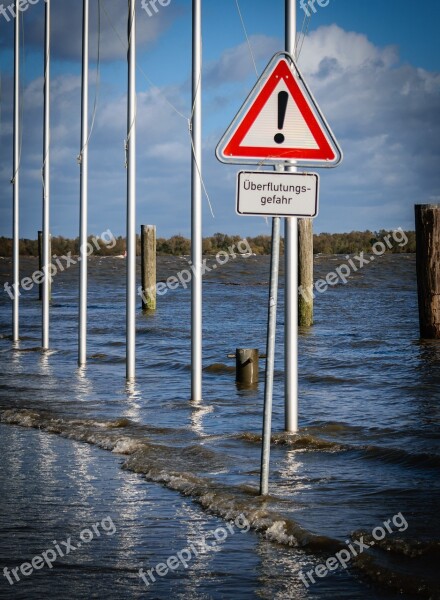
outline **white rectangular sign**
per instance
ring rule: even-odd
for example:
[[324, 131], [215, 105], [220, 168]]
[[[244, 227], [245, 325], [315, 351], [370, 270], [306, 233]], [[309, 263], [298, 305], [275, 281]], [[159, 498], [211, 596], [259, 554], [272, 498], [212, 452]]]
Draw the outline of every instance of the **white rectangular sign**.
[[250, 171], [239, 171], [237, 178], [237, 214], [245, 215], [316, 217], [318, 213], [318, 202], [319, 176], [314, 173]]

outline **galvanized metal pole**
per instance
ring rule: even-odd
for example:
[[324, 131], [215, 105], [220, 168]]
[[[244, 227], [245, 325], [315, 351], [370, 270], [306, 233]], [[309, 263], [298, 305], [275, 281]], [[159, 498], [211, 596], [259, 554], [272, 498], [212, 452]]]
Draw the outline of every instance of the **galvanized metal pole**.
[[19, 341], [19, 184], [20, 150], [20, 13], [18, 10], [18, 0], [16, 0], [15, 5], [16, 14], [14, 32], [14, 113], [13, 136], [13, 176], [12, 180], [13, 188], [13, 283], [14, 294], [12, 313], [12, 337], [14, 342]]
[[260, 484], [260, 495], [267, 495], [268, 491], [269, 469], [271, 436], [272, 406], [274, 371], [275, 346], [278, 290], [279, 260], [280, 234], [280, 217], [274, 217], [272, 223], [272, 243], [269, 300], [268, 317], [267, 342], [267, 353], [265, 379], [264, 412], [263, 423], [263, 437], [261, 459]]
[[[298, 218], [291, 217], [285, 219], [285, 346], [285, 432], [296, 432], [298, 428]], [[285, 48], [287, 53], [294, 54], [296, 45], [296, 0], [285, 0]], [[284, 169], [291, 172], [298, 170], [293, 166]]]
[[201, 0], [193, 0], [192, 35], [192, 114], [191, 125], [192, 147], [192, 168], [191, 172], [192, 190], [191, 257], [193, 266], [191, 312], [191, 399], [195, 401], [202, 401], [202, 277], [201, 273], [202, 261], [202, 189], [201, 180], [202, 158], [201, 125], [202, 112], [201, 91], [202, 47], [201, 12]]
[[43, 207], [42, 230], [42, 265], [45, 275], [42, 286], [42, 349], [49, 349], [49, 313], [50, 291], [50, 275], [49, 266], [51, 262], [50, 249], [50, 158], [49, 154], [50, 146], [50, 34], [51, 24], [50, 20], [51, 12], [51, 0], [46, 0], [45, 11], [45, 52], [44, 75], [44, 124], [43, 147]]
[[89, 74], [89, 0], [83, 0], [82, 52], [82, 91], [81, 114], [81, 135], [80, 168], [80, 254], [79, 258], [80, 262], [79, 305], [79, 337], [78, 362], [80, 366], [86, 364], [87, 334], [87, 233], [88, 211], [88, 96]]
[[[37, 234], [38, 238], [37, 237], [38, 243], [38, 270], [42, 272], [43, 262], [43, 233], [40, 229]], [[39, 301], [42, 301], [42, 296], [43, 292], [42, 291], [43, 283], [39, 283], [38, 286], [38, 297]]]
[[134, 379], [135, 375], [136, 310], [136, 185], [136, 19], [135, 0], [129, 0], [128, 29], [128, 103], [127, 126], [127, 221], [126, 236], [127, 252], [126, 267], [127, 271], [126, 286], [126, 375], [128, 380]]

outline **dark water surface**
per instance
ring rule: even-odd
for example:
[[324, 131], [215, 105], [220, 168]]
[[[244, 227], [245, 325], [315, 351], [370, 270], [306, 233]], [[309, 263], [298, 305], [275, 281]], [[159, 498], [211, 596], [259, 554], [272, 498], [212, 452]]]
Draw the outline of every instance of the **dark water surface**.
[[[283, 435], [283, 294], [281, 288], [275, 381], [270, 496], [262, 501], [258, 496], [263, 394], [263, 372], [257, 390], [240, 390], [234, 382], [234, 361], [226, 357], [238, 347], [265, 347], [269, 257], [238, 257], [205, 276], [204, 284], [204, 399], [200, 404], [190, 403], [190, 290], [181, 288], [162, 295], [155, 315], [137, 315], [137, 383], [125, 384], [125, 261], [112, 258], [90, 258], [88, 366], [77, 369], [77, 267], [55, 276], [51, 314], [51, 352], [40, 353], [41, 309], [35, 288], [21, 296], [21, 342], [14, 348], [10, 338], [11, 303], [2, 285], [11, 279], [10, 259], [0, 259], [0, 453], [0, 598], [170, 598], [194, 599], [289, 598], [403, 599], [440, 597], [438, 566], [440, 557], [439, 470], [440, 343], [419, 341], [414, 255], [385, 255], [351, 276], [350, 281], [316, 296], [314, 328], [299, 332], [300, 434]], [[73, 542], [91, 525], [102, 524], [100, 535], [56, 561], [10, 583], [2, 573], [6, 566], [10, 571], [71, 537]], [[215, 549], [203, 551], [146, 586], [138, 576], [193, 544], [196, 549], [204, 535], [216, 542]], [[159, 257], [158, 278], [162, 280], [188, 266], [184, 258]], [[344, 256], [315, 257], [315, 277], [320, 278], [345, 261]], [[321, 577], [326, 562], [341, 551], [349, 555], [346, 570], [339, 566]], [[34, 259], [22, 259], [22, 278], [38, 267]], [[371, 547], [353, 557], [347, 549], [359, 540]], [[207, 532], [227, 532], [224, 541]]]

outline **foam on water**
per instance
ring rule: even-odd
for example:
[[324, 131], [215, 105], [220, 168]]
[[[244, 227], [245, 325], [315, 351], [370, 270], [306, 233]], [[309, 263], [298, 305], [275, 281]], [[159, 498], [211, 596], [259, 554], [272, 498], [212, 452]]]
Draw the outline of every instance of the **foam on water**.
[[[258, 497], [264, 378], [262, 361], [260, 383], [249, 391], [235, 384], [233, 361], [226, 358], [237, 347], [259, 348], [264, 353], [267, 311], [268, 256], [232, 261], [206, 276], [204, 298], [203, 402], [190, 402], [190, 289], [180, 289], [161, 297], [156, 314], [137, 314], [137, 377], [135, 383], [125, 385], [125, 266], [122, 260], [89, 260], [89, 360], [86, 368], [77, 369], [77, 274], [75, 267], [56, 276], [51, 307], [51, 351], [39, 353], [41, 308], [33, 292], [21, 295], [21, 343], [10, 344], [10, 298], [0, 295], [0, 420], [6, 424], [32, 427], [102, 448], [131, 470], [183, 496], [177, 503], [186, 501], [222, 518], [245, 512], [262, 542], [249, 564], [261, 554], [283, 556], [289, 569], [273, 561], [262, 597], [334, 598], [391, 600], [387, 590], [407, 590], [406, 600], [418, 596], [435, 598], [438, 575], [439, 483], [436, 469], [439, 465], [440, 345], [419, 340], [414, 257], [384, 256], [348, 282], [316, 296], [314, 328], [299, 331], [300, 433], [293, 435], [284, 434], [283, 337], [277, 336], [269, 498]], [[407, 516], [409, 531], [388, 536], [348, 566], [357, 579], [368, 573], [366, 582], [378, 582], [373, 591], [368, 585], [354, 586], [354, 576], [329, 576], [307, 591], [289, 578], [299, 556], [314, 565], [321, 564], [357, 532], [368, 532], [399, 511]], [[181, 270], [182, 260], [158, 256], [158, 280], [164, 280]], [[315, 261], [316, 278], [323, 278], [342, 257], [321, 257]], [[7, 281], [10, 276], [10, 259], [0, 262], [0, 280]], [[37, 263], [33, 258], [20, 261], [23, 273], [34, 271]], [[281, 272], [280, 305], [284, 292]], [[252, 595], [252, 582], [247, 583], [246, 591]], [[25, 440], [29, 430], [19, 433]]]
[[[127, 456], [122, 468], [145, 476], [148, 480], [158, 483], [191, 499], [207, 511], [229, 522], [244, 514], [251, 528], [269, 541], [288, 547], [300, 548], [318, 556], [331, 556], [346, 548], [346, 544], [338, 540], [309, 531], [278, 510], [278, 499], [270, 496], [261, 498], [255, 489], [245, 486], [224, 486], [207, 476], [200, 476], [200, 468], [196, 474], [197, 466], [201, 458], [208, 464], [205, 470], [209, 471], [218, 458], [215, 453], [200, 447], [188, 447], [183, 452], [153, 443], [145, 436], [139, 438], [135, 428], [130, 435], [118, 432], [122, 428], [130, 430], [130, 420], [101, 421], [58, 418], [52, 414], [22, 409], [8, 409], [0, 412], [0, 422], [43, 430], [75, 440], [95, 445], [102, 449]], [[434, 598], [439, 590], [433, 583], [421, 577], [417, 581], [401, 572], [398, 564], [393, 565], [393, 555], [424, 559], [425, 555], [439, 554], [440, 546], [436, 543], [426, 543], [396, 538], [378, 543], [365, 532], [357, 531], [352, 534], [351, 539], [362, 539], [370, 545], [373, 540], [377, 547], [352, 558], [350, 566], [366, 577], [389, 588], [403, 593]], [[309, 447], [308, 451], [322, 451], [321, 447]]]

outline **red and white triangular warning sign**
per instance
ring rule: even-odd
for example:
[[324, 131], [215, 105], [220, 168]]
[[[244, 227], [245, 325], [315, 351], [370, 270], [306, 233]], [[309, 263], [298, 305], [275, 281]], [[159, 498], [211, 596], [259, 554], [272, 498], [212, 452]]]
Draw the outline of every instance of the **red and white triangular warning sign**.
[[342, 153], [336, 140], [318, 106], [307, 86], [292, 57], [285, 53], [278, 53], [271, 61], [220, 142], [216, 150], [217, 158], [222, 162], [244, 164], [260, 163], [267, 164], [277, 164], [294, 161], [299, 166], [335, 166], [342, 161]]

